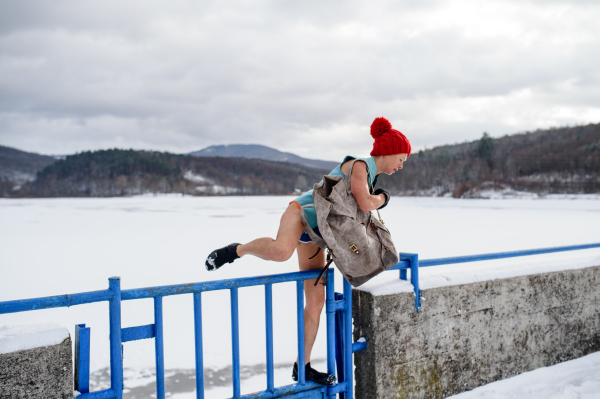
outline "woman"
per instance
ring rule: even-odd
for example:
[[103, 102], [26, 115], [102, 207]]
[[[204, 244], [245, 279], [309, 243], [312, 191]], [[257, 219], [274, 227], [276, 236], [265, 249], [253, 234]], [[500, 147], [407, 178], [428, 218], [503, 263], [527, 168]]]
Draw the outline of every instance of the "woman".
[[[245, 255], [252, 255], [267, 260], [281, 262], [288, 260], [296, 249], [298, 257], [300, 271], [322, 269], [326, 263], [324, 250], [309, 260], [319, 249], [306, 233], [300, 218], [301, 206], [313, 203], [312, 189], [290, 203], [281, 219], [276, 239], [266, 237], [257, 239], [245, 244], [234, 243], [214, 251], [209, 255], [205, 263], [207, 270], [212, 271]], [[403, 168], [403, 164], [411, 153], [410, 141], [400, 132], [392, 128], [390, 122], [384, 118], [376, 118], [371, 126], [371, 134], [375, 141], [369, 158], [364, 159], [346, 156], [343, 162], [329, 174], [344, 177], [352, 160], [356, 159], [363, 162], [356, 162], [352, 170], [351, 183], [351, 191], [361, 209], [367, 211], [383, 208], [388, 203], [390, 196], [386, 190], [382, 189], [373, 190], [379, 174], [384, 173], [390, 175]], [[306, 280], [304, 284], [306, 303], [304, 314], [305, 320], [305, 379], [325, 385], [332, 385], [336, 382], [334, 376], [314, 370], [310, 365], [310, 355], [318, 331], [320, 316], [325, 300], [323, 285], [314, 286], [314, 280]], [[314, 208], [305, 208], [308, 223], [318, 233], [316, 213]], [[297, 382], [297, 363], [294, 363], [293, 378]]]

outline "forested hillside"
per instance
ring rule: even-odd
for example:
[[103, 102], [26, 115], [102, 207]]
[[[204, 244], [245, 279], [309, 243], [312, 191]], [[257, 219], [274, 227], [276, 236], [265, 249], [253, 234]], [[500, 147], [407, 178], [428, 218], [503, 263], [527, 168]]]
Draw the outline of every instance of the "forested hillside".
[[9, 182], [16, 184], [21, 184], [35, 179], [37, 172], [57, 160], [52, 157], [18, 150], [10, 147], [0, 146], [0, 181]]
[[158, 152], [123, 150], [116, 149], [81, 153], [69, 156], [48, 166], [38, 173], [36, 181], [24, 185], [10, 196], [52, 197], [75, 196], [89, 196], [98, 197], [132, 195], [148, 193], [179, 193], [197, 195], [214, 195], [229, 194], [250, 195], [287, 194], [307, 190], [310, 182], [319, 181], [326, 171], [293, 164], [252, 159], [241, 159], [214, 157], [197, 157]]
[[590, 124], [585, 126], [567, 127], [519, 134], [493, 139], [486, 134], [479, 140], [462, 144], [448, 145], [416, 153], [410, 156], [402, 171], [391, 176], [382, 176], [379, 184], [395, 194], [406, 195], [438, 195], [451, 194], [455, 197], [477, 197], [479, 192], [486, 189], [511, 189], [541, 193], [600, 193], [600, 124]]
[[[277, 195], [297, 193], [307, 190], [331, 169], [318, 169], [291, 163], [242, 158], [205, 157], [146, 151], [122, 150], [108, 150], [78, 153], [57, 161], [50, 157], [27, 153], [0, 146], [0, 166], [4, 174], [0, 182], [0, 196], [7, 197], [118, 196], [151, 193], [179, 193], [195, 195]], [[379, 185], [398, 195], [451, 195], [455, 197], [479, 197], [484, 190], [516, 190], [540, 193], [600, 193], [600, 123], [583, 126], [568, 127], [518, 134], [494, 139], [485, 134], [479, 141], [443, 146], [411, 154], [402, 171], [390, 176], [381, 176]], [[37, 177], [31, 181], [38, 169]]]

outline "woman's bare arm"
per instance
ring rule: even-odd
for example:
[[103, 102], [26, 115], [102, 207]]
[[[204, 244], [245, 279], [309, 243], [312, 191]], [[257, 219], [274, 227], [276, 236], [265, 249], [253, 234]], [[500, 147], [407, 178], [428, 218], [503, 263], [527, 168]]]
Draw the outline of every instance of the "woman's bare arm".
[[374, 195], [370, 195], [369, 190], [367, 169], [365, 163], [361, 161], [362, 162], [355, 162], [352, 170], [351, 181], [351, 191], [361, 209], [366, 212], [377, 209], [385, 203], [386, 198], [384, 194]]

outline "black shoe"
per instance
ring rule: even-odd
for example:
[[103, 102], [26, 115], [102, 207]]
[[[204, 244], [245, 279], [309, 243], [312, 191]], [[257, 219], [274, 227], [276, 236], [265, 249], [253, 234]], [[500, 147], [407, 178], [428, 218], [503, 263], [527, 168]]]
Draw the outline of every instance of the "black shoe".
[[[330, 374], [320, 372], [316, 370], [311, 367], [309, 362], [305, 367], [305, 380], [315, 382], [321, 385], [334, 385], [337, 381], [336, 377]], [[298, 367], [297, 363], [294, 363], [293, 370], [292, 379], [297, 382], [298, 380]]]
[[238, 243], [234, 243], [224, 247], [216, 250], [211, 253], [207, 258], [205, 262], [205, 266], [208, 271], [214, 271], [218, 269], [226, 263], [232, 263], [235, 259], [239, 258], [236, 251], [237, 246], [242, 245]]

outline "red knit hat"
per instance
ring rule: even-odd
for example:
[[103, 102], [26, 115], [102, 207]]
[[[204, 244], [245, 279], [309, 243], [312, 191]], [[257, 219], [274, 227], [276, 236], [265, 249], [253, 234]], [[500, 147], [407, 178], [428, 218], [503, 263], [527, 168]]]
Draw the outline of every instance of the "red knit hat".
[[377, 117], [373, 122], [370, 129], [372, 137], [375, 139], [373, 149], [370, 154], [372, 156], [381, 156], [405, 153], [410, 157], [411, 151], [411, 146], [409, 141], [404, 134], [392, 128], [391, 123], [386, 119], [382, 117]]

